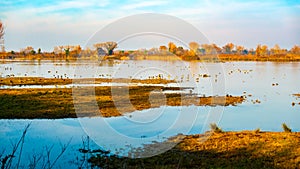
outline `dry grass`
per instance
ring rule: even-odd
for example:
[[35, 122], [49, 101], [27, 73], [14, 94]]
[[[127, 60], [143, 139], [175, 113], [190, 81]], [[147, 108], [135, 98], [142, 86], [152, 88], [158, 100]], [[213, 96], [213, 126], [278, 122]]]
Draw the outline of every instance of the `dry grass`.
[[138, 159], [132, 159], [113, 156], [110, 157], [98, 155], [91, 158], [89, 162], [97, 166], [103, 167], [108, 165], [112, 168], [119, 168], [125, 166], [128, 168], [165, 168], [169, 169], [178, 168], [196, 168], [229, 168], [238, 169], [243, 168], [247, 169], [258, 168], [268, 168], [272, 169], [291, 168], [300, 168], [300, 133], [268, 132], [240, 131], [242, 132], [231, 132], [215, 133], [186, 136], [178, 145], [162, 154], [148, 158]]
[[[119, 87], [104, 87], [86, 87], [74, 90], [70, 88], [59, 89], [0, 89], [0, 118], [61, 118], [83, 116], [101, 116], [106, 117], [117, 116], [137, 110], [141, 110], [168, 105], [169, 106], [192, 105], [192, 104], [200, 106], [214, 106], [218, 105], [223, 106], [234, 105], [244, 102], [244, 97], [236, 96], [199, 97], [194, 95], [178, 94], [163, 94], [160, 92], [152, 92], [155, 91], [161, 91], [166, 89], [171, 90], [182, 90], [179, 88], [174, 88], [158, 86], [141, 86]], [[75, 107], [77, 111], [77, 115], [75, 111]]]
[[61, 78], [51, 78], [31, 77], [9, 77], [7, 78], [0, 78], [0, 85], [7, 85], [11, 86], [22, 85], [65, 85], [75, 83], [75, 84], [80, 83], [89, 83], [98, 84], [106, 82], [107, 83], [111, 82], [118, 83], [134, 83], [153, 84], [164, 84], [176, 82], [173, 80], [169, 80], [157, 78], [158, 79], [133, 79], [119, 78], [115, 79], [107, 78], [94, 78], [96, 79], [90, 78], [77, 79]]
[[[300, 54], [295, 54], [290, 53], [286, 54], [277, 55], [263, 56], [259, 56], [248, 54], [249, 55], [231, 54], [206, 55], [200, 56], [188, 57], [188, 59], [184, 56], [168, 55], [157, 55], [153, 56], [145, 55], [139, 55], [135, 56], [136, 61], [137, 60], [190, 60], [210, 61], [264, 61], [281, 62], [300, 61]], [[99, 58], [98, 56], [94, 55], [87, 57], [82, 57], [78, 58], [78, 57], [74, 55], [73, 57], [71, 56], [66, 57], [65, 54], [44, 53], [40, 54], [35, 54], [33, 55], [29, 54], [25, 55], [21, 53], [17, 53], [13, 54], [9, 53], [4, 53], [0, 52], [0, 58], [3, 59], [8, 59], [12, 57], [16, 60], [62, 60], [67, 61], [88, 60], [92, 60], [90, 59], [98, 60]], [[126, 56], [120, 56], [116, 55], [114, 56], [110, 56], [106, 58], [109, 59], [118, 60], [122, 59], [127, 60], [130, 58]]]

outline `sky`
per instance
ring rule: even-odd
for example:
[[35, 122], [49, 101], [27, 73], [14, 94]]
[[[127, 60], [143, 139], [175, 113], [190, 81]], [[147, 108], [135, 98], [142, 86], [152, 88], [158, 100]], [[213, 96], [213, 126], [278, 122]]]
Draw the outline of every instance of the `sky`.
[[53, 51], [54, 46], [63, 45], [79, 45], [84, 46], [92, 35], [107, 25], [124, 17], [136, 14], [149, 13], [155, 13], [172, 15], [188, 22], [195, 26], [199, 31], [203, 33], [210, 42], [222, 46], [229, 42], [251, 48], [255, 48], [257, 44], [265, 44], [271, 47], [277, 44], [284, 48], [290, 48], [295, 45], [300, 45], [300, 0], [267, 0], [263, 1], [257, 0], [189, 0], [185, 1], [179, 0], [151, 0], [147, 1], [131, 0], [126, 1], [120, 0], [17, 0], [0, 0], [0, 20], [5, 24], [5, 47], [7, 51], [17, 51], [28, 46], [34, 47], [35, 49], [40, 48], [44, 51]]

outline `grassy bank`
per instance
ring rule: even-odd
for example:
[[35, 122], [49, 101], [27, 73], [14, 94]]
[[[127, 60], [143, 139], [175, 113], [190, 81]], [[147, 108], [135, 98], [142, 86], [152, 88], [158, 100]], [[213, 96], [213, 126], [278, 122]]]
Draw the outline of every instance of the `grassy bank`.
[[213, 61], [220, 61], [224, 62], [229, 61], [261, 61], [284, 62], [300, 62], [300, 55], [291, 53], [283, 54], [275, 54], [263, 56], [259, 56], [250, 54], [241, 55], [243, 54], [224, 54], [226, 53], [212, 55], [208, 54], [206, 55], [192, 56], [186, 55], [188, 56], [180, 56], [167, 54], [165, 55], [151, 55], [137, 54], [133, 56], [135, 57], [130, 58], [129, 56], [117, 55], [113, 55], [105, 57], [100, 59], [100, 57], [96, 55], [86, 56], [80, 56], [75, 55], [66, 57], [66, 55], [62, 54], [47, 53], [39, 54], [27, 54], [17, 53], [13, 54], [9, 53], [0, 53], [0, 57], [3, 61], [24, 60], [36, 60], [41, 61], [39, 60], [62, 61], [70, 61], [72, 62], [80, 60], [95, 60], [99, 61], [108, 60], [127, 60], [131, 59], [135, 60], [180, 60], [193, 61], [197, 60], [210, 62]]
[[[51, 119], [58, 118], [74, 118], [78, 116], [101, 116], [106, 117], [117, 116], [137, 110], [142, 110], [166, 105], [171, 106], [190, 105], [209, 106], [224, 105], [224, 106], [240, 104], [244, 101], [244, 97], [240, 96], [218, 96], [198, 97], [194, 95], [186, 94], [176, 94], [170, 93], [163, 94], [162, 91], [167, 90], [181, 90], [181, 88], [174, 87], [174, 88], [158, 86], [141, 86], [119, 87], [91, 87], [79, 88], [75, 90], [71, 88], [39, 89], [0, 89], [0, 118], [3, 119], [26, 118], [30, 119], [35, 118], [47, 118]], [[77, 112], [75, 112], [74, 103], [75, 103]], [[94, 107], [96, 103], [97, 108], [95, 111]], [[98, 110], [100, 110], [100, 115]]]
[[[182, 141], [173, 148], [159, 155], [147, 158], [133, 159], [122, 157], [104, 155], [99, 153], [90, 158], [89, 161], [93, 165], [105, 168], [155, 168], [171, 169], [176, 168], [184, 169], [191, 168], [197, 169], [202, 168], [227, 168], [236, 169], [271, 168], [269, 169], [295, 168], [295, 169], [300, 167], [300, 133], [272, 132], [246, 131], [242, 131], [240, 132], [234, 132], [208, 133], [200, 135], [191, 135], [184, 137]], [[167, 142], [171, 142], [176, 139], [176, 137], [167, 141]], [[177, 137], [183, 137], [182, 135]]]
[[32, 77], [8, 77], [6, 78], [0, 78], [0, 86], [3, 85], [13, 86], [28, 85], [65, 85], [75, 83], [73, 84], [78, 84], [83, 83], [81, 84], [87, 83], [91, 83], [96, 84], [113, 82], [116, 83], [133, 83], [152, 84], [162, 84], [173, 83], [176, 81], [172, 80], [168, 80], [159, 78], [155, 79], [132, 79], [118, 78], [114, 79], [108, 78], [85, 78], [79, 79], [59, 78], [52, 78]]

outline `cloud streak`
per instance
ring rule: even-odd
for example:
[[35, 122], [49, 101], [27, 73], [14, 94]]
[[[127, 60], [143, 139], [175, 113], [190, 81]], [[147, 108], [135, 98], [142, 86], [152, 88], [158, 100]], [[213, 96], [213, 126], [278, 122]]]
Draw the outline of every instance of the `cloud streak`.
[[133, 3], [122, 6], [120, 9], [127, 10], [132, 10], [141, 8], [152, 7], [156, 6], [165, 5], [169, 2], [166, 1], [145, 1], [143, 2]]

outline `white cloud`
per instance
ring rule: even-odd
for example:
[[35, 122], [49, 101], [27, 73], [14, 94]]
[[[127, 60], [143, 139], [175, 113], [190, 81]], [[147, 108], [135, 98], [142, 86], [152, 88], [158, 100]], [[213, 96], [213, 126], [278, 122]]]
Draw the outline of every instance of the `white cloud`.
[[122, 6], [121, 9], [126, 10], [131, 10], [141, 8], [150, 7], [155, 6], [164, 5], [168, 3], [167, 1], [141, 1], [143, 2], [129, 4]]

